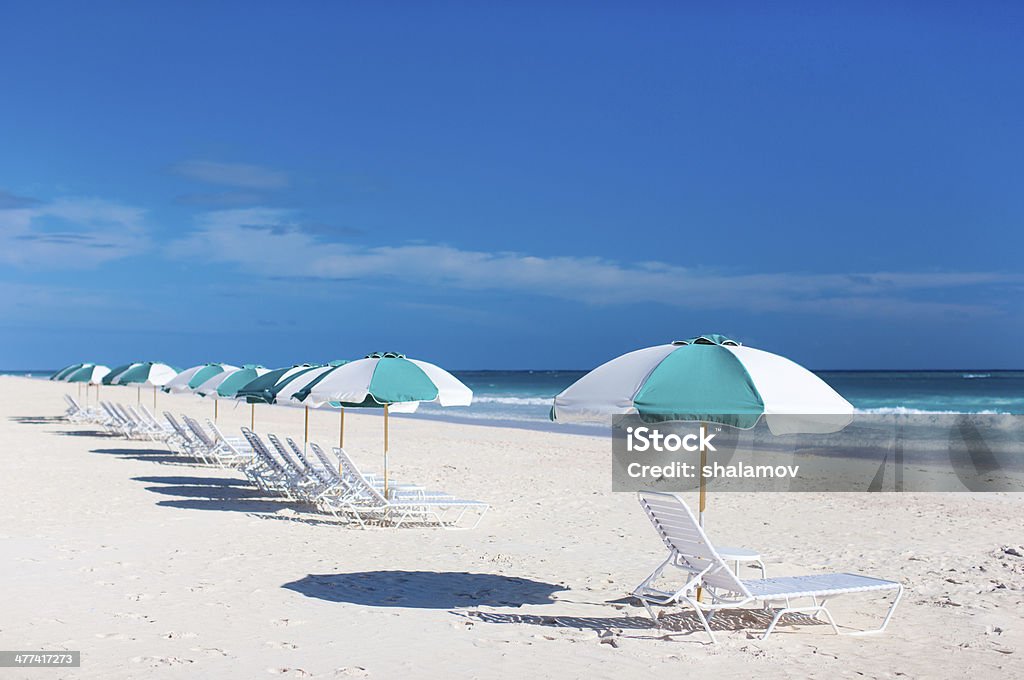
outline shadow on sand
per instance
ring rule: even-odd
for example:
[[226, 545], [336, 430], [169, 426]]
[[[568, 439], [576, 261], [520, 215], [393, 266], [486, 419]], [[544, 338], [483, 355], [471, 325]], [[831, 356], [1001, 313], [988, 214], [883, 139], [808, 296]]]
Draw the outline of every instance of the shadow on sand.
[[516, 607], [529, 604], [551, 604], [553, 593], [566, 589], [563, 585], [487, 573], [411, 571], [370, 571], [339, 574], [311, 575], [281, 586], [307, 596], [334, 602], [376, 607], [401, 607], [431, 609], [449, 609], [462, 607], [491, 606]]
[[126, 459], [147, 461], [157, 463], [183, 466], [189, 464], [179, 456], [176, 456], [163, 449], [121, 448], [101, 448], [91, 450], [90, 453], [105, 455], [111, 455]]
[[229, 478], [173, 476], [134, 477], [136, 481], [161, 485], [144, 487], [151, 493], [177, 497], [175, 500], [163, 500], [156, 503], [160, 506], [202, 510], [229, 511], [259, 514], [267, 513], [272, 514], [286, 509], [297, 513], [302, 509], [299, 505], [280, 498], [269, 498], [261, 491], [249, 485], [243, 480]]
[[57, 416], [10, 416], [8, 419], [13, 422], [24, 424], [55, 424], [64, 423], [68, 422], [63, 417]]
[[[552, 628], [564, 628], [597, 631], [601, 633], [618, 633], [625, 630], [647, 631], [649, 635], [640, 637], [668, 638], [675, 635], [696, 635], [700, 641], [710, 643], [702, 624], [694, 612], [683, 610], [659, 615], [660, 627], [656, 627], [647, 615], [627, 615], [611, 617], [547, 616], [498, 613], [472, 611], [452, 613], [472, 620], [486, 623], [531, 625]], [[709, 622], [713, 632], [746, 630], [750, 638], [760, 637], [760, 632], [765, 630], [772, 620], [773, 614], [762, 609], [740, 608], [733, 610], [719, 610]], [[794, 613], [783, 616], [779, 623], [779, 632], [787, 625], [828, 625], [826, 621], [813, 618], [806, 614]]]

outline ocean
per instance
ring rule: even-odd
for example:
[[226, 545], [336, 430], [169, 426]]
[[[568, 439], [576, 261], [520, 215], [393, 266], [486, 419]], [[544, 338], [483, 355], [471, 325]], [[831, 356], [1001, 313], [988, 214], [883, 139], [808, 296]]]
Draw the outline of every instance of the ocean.
[[[815, 372], [862, 412], [878, 414], [1004, 413], [1024, 415], [1024, 371], [966, 371], [824, 371]], [[444, 409], [428, 404], [421, 406], [420, 413], [438, 415], [444, 410], [450, 416], [488, 420], [539, 424], [548, 421], [552, 398], [583, 375], [586, 371], [452, 371], [474, 391], [474, 401], [471, 407]]]
[[[962, 370], [958, 371], [822, 371], [816, 373], [862, 412], [878, 414], [1006, 413], [1024, 415], [1024, 371], [998, 371]], [[504, 422], [534, 427], [548, 422], [552, 398], [583, 375], [585, 371], [518, 370], [514, 371], [452, 371], [475, 392], [472, 406], [445, 409], [429, 404], [422, 405], [419, 413], [435, 417]], [[50, 371], [3, 371], [8, 374], [46, 376]]]

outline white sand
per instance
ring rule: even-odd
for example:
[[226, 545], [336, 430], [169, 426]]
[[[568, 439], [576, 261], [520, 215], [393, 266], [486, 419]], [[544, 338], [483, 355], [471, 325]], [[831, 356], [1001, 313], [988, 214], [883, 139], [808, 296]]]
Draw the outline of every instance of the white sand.
[[[0, 581], [0, 649], [81, 649], [80, 670], [0, 670], [0, 677], [161, 678], [349, 677], [408, 678], [534, 677], [538, 678], [711, 677], [1023, 677], [1024, 666], [1024, 559], [1002, 551], [1011, 546], [1024, 554], [1024, 498], [1010, 495], [720, 494], [710, 499], [709, 532], [719, 543], [759, 547], [767, 556], [771, 576], [848, 569], [903, 582], [909, 588], [886, 634], [867, 638], [835, 636], [826, 625], [784, 626], [765, 643], [723, 616], [718, 646], [710, 646], [689, 615], [670, 618], [674, 632], [648, 628], [643, 609], [617, 603], [663, 556], [663, 549], [632, 494], [610, 493], [610, 443], [599, 438], [396, 418], [392, 424], [392, 463], [395, 476], [493, 503], [494, 508], [477, 530], [347, 528], [251, 491], [238, 473], [182, 465], [151, 444], [83, 434], [89, 427], [57, 422], [67, 385], [9, 377], [0, 378]], [[368, 469], [380, 466], [381, 418], [373, 414], [347, 417], [347, 449]], [[873, 625], [885, 610], [878, 597], [850, 596], [836, 600], [833, 611], [840, 625]], [[302, 410], [257, 406], [257, 430], [302, 437]], [[160, 394], [159, 407], [209, 418], [211, 402]], [[335, 413], [315, 412], [312, 439], [332, 445], [338, 436]], [[221, 424], [231, 431], [248, 422], [248, 408], [221, 408]], [[132, 388], [104, 388], [106, 398], [134, 401]]]

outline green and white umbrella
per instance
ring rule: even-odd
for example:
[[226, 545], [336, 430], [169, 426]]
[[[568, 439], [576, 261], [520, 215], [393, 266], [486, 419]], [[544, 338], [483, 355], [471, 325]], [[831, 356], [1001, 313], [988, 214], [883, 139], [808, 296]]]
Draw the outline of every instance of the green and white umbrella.
[[60, 380], [67, 382], [79, 383], [80, 388], [84, 383], [85, 391], [86, 406], [88, 407], [89, 401], [89, 387], [93, 385], [97, 386], [97, 400], [98, 398], [98, 390], [102, 380], [110, 371], [108, 366], [87, 363], [65, 374]]
[[[203, 397], [215, 399], [215, 420], [217, 417], [219, 399], [235, 399], [237, 392], [258, 377], [270, 371], [262, 366], [251, 364], [247, 364], [237, 370], [226, 370], [210, 378], [192, 391]], [[254, 410], [252, 410], [252, 417], [251, 428], [254, 424]]]
[[[243, 399], [251, 405], [251, 429], [254, 429], [254, 421], [255, 405], [258, 403], [273, 404], [278, 402], [278, 395], [298, 378], [320, 367], [319, 365], [309, 364], [300, 364], [272, 370], [256, 378], [238, 390], [235, 398]], [[308, 409], [307, 411], [307, 431], [308, 429]]]
[[162, 387], [163, 391], [169, 393], [179, 393], [192, 392], [210, 378], [214, 376], [229, 370], [237, 370], [239, 367], [221, 363], [205, 363], [184, 370]]
[[76, 370], [88, 364], [80, 362], [79, 363], [71, 364], [64, 367], [53, 373], [48, 379], [52, 381], [59, 381]]
[[[563, 422], [605, 420], [616, 414], [635, 414], [656, 421], [685, 421], [721, 424], [744, 429], [753, 428], [762, 417], [773, 434], [838, 432], [851, 422], [854, 410], [852, 405], [816, 375], [792, 361], [776, 354], [744, 346], [721, 335], [706, 335], [630, 352], [610, 361], [588, 373], [555, 397], [550, 419]], [[702, 523], [706, 500], [705, 480], [702, 475], [700, 489], [700, 513]], [[706, 452], [702, 450], [701, 471]]]
[[110, 368], [104, 365], [90, 364], [86, 364], [67, 375], [63, 380], [67, 382], [74, 382], [83, 383], [87, 385], [99, 385], [104, 377], [110, 372]]
[[137, 362], [133, 362], [114, 367], [102, 380], [102, 385], [109, 385], [116, 384], [112, 381], [121, 374], [135, 366], [140, 364]]
[[339, 367], [309, 390], [307, 398], [311, 406], [318, 407], [327, 404], [345, 407], [378, 407], [384, 410], [384, 490], [388, 492], [388, 415], [393, 406], [413, 411], [419, 402], [433, 402], [443, 406], [469, 406], [472, 400], [472, 391], [454, 376], [433, 364], [407, 358], [403, 355], [394, 353], [374, 353]]
[[153, 387], [154, 403], [156, 409], [156, 398], [158, 389], [170, 382], [179, 373], [178, 369], [161, 362], [146, 361], [133, 364], [129, 368], [118, 374], [112, 379], [111, 384], [120, 385], [136, 385], [138, 389], [139, 400], [141, 403], [141, 387], [148, 386]]
[[[288, 405], [303, 405], [305, 417], [304, 432], [304, 440], [307, 444], [309, 440], [309, 417], [310, 402], [306, 401], [312, 389], [340, 367], [349, 362], [343, 360], [334, 360], [325, 365], [319, 366], [295, 376], [276, 393], [277, 403]], [[344, 409], [342, 406], [339, 410], [340, 415], [339, 432], [339, 446], [344, 447]]]

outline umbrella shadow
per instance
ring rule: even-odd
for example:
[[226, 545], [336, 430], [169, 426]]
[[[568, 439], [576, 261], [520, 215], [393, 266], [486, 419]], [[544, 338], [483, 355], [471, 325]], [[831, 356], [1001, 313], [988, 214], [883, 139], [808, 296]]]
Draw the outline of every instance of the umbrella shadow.
[[155, 449], [127, 448], [101, 448], [91, 450], [90, 453], [106, 455], [113, 455], [123, 459], [147, 461], [164, 464], [183, 466], [189, 465], [182, 457], [171, 454], [167, 450]]
[[340, 603], [346, 603], [372, 607], [397, 607], [427, 609], [450, 609], [464, 607], [489, 606], [517, 607], [530, 604], [549, 604], [555, 601], [552, 594], [566, 589], [564, 585], [487, 573], [412, 571], [374, 571], [332, 574], [312, 574], [281, 586], [309, 597]]
[[48, 424], [67, 423], [66, 419], [60, 416], [11, 416], [7, 418], [11, 421], [22, 424]]
[[[585, 617], [569, 615], [533, 615], [469, 611], [452, 613], [482, 623], [530, 625], [551, 628], [564, 628], [595, 631], [606, 634], [619, 634], [625, 630], [646, 631], [649, 635], [637, 637], [671, 638], [676, 635], [686, 636], [693, 635], [704, 636], [702, 640], [708, 642], [705, 629], [695, 612], [686, 610], [673, 613], [661, 613], [658, 617], [660, 626], [656, 626], [648, 616]], [[760, 637], [760, 631], [766, 630], [775, 614], [762, 608], [738, 608], [731, 610], [718, 610], [708, 621], [713, 632], [748, 631], [748, 637]], [[782, 616], [778, 625], [828, 625], [827, 621], [801, 613], [793, 613]]]
[[74, 437], [105, 438], [117, 437], [121, 436], [104, 430], [67, 430], [53, 433], [59, 436]]
[[284, 509], [299, 510], [298, 504], [283, 499], [267, 497], [265, 493], [241, 480], [226, 478], [214, 478], [175, 476], [161, 477], [138, 477], [133, 479], [146, 483], [160, 485], [143, 487], [148, 491], [155, 494], [177, 497], [173, 500], [162, 500], [157, 502], [157, 506], [187, 509], [242, 512], [252, 514], [269, 513], [276, 513]]

